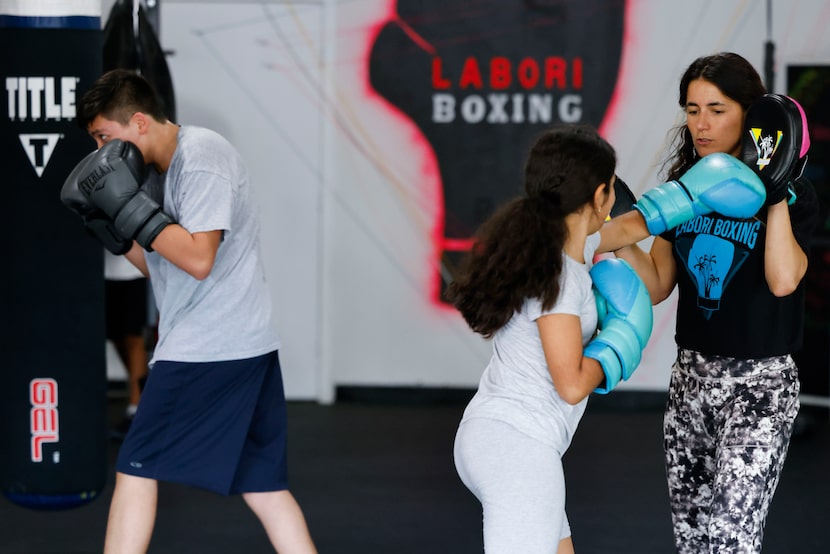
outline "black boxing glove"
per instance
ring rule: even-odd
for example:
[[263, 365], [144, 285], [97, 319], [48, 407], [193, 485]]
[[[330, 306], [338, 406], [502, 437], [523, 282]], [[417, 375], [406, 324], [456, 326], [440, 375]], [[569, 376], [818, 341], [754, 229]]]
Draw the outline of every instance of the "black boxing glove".
[[133, 241], [124, 237], [116, 230], [113, 222], [102, 212], [91, 205], [86, 197], [78, 187], [77, 175], [81, 172], [85, 162], [95, 154], [91, 153], [80, 162], [67, 179], [61, 190], [60, 199], [68, 208], [79, 216], [83, 222], [85, 230], [101, 242], [105, 248], [116, 255], [125, 254], [131, 247]]
[[174, 221], [162, 210], [161, 206], [141, 189], [145, 168], [143, 157], [138, 148], [132, 143], [113, 139], [82, 161], [77, 173], [73, 172], [70, 176], [77, 178], [77, 185], [92, 206], [99, 209], [113, 220], [116, 229], [122, 236], [135, 240], [148, 251], [152, 251], [151, 244], [162, 230]]
[[614, 189], [616, 194], [615, 198], [615, 202], [609, 214], [611, 218], [617, 217], [617, 216], [627, 212], [633, 210], [637, 201], [636, 197], [624, 181], [617, 174], [614, 185]]
[[84, 219], [84, 226], [88, 233], [100, 241], [107, 250], [116, 255], [121, 255], [125, 254], [131, 249], [133, 242], [131, 239], [127, 239], [120, 235], [116, 229], [113, 222], [102, 213], [92, 214]]

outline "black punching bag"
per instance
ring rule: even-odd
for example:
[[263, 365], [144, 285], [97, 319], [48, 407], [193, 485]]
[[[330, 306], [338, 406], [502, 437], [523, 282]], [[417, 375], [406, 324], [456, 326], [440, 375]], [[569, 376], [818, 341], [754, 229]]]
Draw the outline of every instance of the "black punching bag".
[[176, 107], [172, 80], [163, 50], [143, 7], [138, 0], [117, 0], [113, 5], [103, 31], [103, 72], [118, 68], [135, 70], [140, 74], [153, 86], [162, 101], [165, 114], [169, 120], [176, 121]]
[[5, 92], [0, 142], [3, 159], [3, 251], [2, 288], [0, 387], [0, 491], [15, 504], [36, 509], [61, 509], [79, 506], [97, 497], [105, 485], [107, 470], [105, 325], [102, 245], [85, 233], [80, 220], [60, 202], [60, 188], [75, 165], [96, 146], [75, 121], [76, 103], [101, 71], [100, 0], [58, 0], [47, 2], [0, 0], [0, 72]]

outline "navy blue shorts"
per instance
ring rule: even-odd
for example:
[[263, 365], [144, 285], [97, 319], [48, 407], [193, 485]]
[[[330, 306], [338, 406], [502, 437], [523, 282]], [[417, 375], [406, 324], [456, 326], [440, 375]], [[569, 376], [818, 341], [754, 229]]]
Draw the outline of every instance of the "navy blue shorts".
[[157, 361], [149, 375], [136, 415], [118, 455], [116, 470], [126, 474], [194, 486], [227, 495], [248, 492], [263, 492], [287, 489], [286, 436], [286, 408], [278, 352], [274, 352], [250, 359], [204, 363]]

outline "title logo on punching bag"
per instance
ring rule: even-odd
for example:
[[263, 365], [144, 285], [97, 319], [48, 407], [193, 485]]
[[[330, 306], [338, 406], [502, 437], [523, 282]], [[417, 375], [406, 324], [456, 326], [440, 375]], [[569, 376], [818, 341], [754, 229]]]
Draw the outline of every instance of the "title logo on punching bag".
[[[7, 97], [7, 115], [11, 122], [29, 122], [38, 123], [43, 122], [71, 120], [76, 117], [76, 88], [80, 77], [72, 76], [55, 77], [37, 76], [6, 77], [5, 86]], [[41, 177], [58, 142], [64, 136], [60, 133], [51, 133], [46, 128], [44, 132], [20, 133], [19, 137], [23, 148], [37, 176]]]
[[[31, 444], [30, 457], [32, 462], [43, 462], [43, 444], [59, 442], [58, 409], [58, 386], [57, 381], [51, 378], [35, 378], [30, 383], [30, 422]], [[59, 461], [58, 453], [54, 452], [54, 462]]]

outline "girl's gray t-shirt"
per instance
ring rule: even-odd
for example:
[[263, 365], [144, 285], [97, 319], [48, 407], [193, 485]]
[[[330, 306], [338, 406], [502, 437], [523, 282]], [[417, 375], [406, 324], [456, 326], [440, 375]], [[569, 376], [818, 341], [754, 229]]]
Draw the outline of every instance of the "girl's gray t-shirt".
[[525, 434], [553, 447], [562, 455], [570, 443], [587, 404], [587, 398], [575, 405], [570, 405], [559, 396], [554, 386], [543, 351], [536, 320], [543, 315], [562, 313], [580, 316], [583, 345], [587, 344], [595, 334], [598, 318], [589, 270], [600, 239], [599, 232], [587, 237], [584, 253], [585, 265], [566, 256], [560, 280], [560, 295], [551, 310], [543, 311], [539, 299], [533, 298], [526, 299], [521, 310], [515, 313], [504, 327], [494, 334], [492, 357], [481, 378], [478, 390], [464, 412], [462, 422], [472, 418], [488, 418], [506, 422]]

